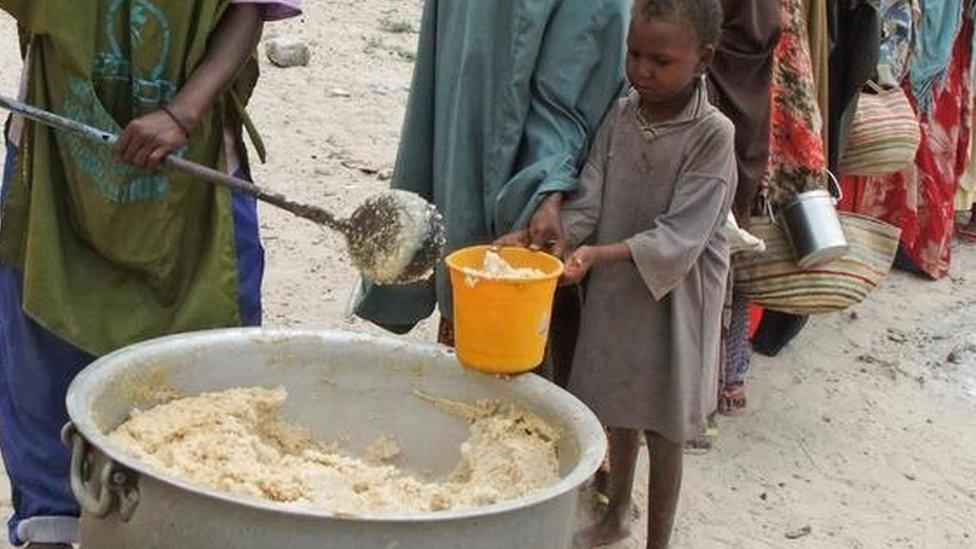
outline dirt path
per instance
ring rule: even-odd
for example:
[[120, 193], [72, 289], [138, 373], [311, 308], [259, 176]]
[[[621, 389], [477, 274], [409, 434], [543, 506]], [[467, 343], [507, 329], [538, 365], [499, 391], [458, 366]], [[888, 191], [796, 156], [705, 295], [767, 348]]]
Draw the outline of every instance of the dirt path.
[[[750, 388], [750, 413], [743, 418], [722, 421], [716, 449], [703, 456], [689, 456], [675, 546], [681, 548], [966, 548], [976, 546], [976, 353], [976, 247], [962, 245], [957, 248], [952, 278], [932, 283], [902, 274], [892, 276], [872, 299], [849, 314], [820, 317], [776, 360], [758, 359]], [[349, 210], [369, 192], [384, 187], [392, 166], [411, 73], [415, 33], [420, 0], [306, 0], [308, 15], [301, 21], [269, 26], [266, 35], [295, 34], [308, 41], [314, 50], [311, 67], [282, 70], [267, 66], [251, 109], [269, 149], [269, 163], [253, 167], [256, 180], [302, 199]], [[265, 291], [266, 323], [276, 325], [351, 326], [342, 316], [356, 274], [343, 258], [341, 241], [307, 223], [265, 208], [262, 223], [268, 263]], [[0, 17], [0, 91], [14, 92], [19, 64], [12, 24]], [[430, 339], [432, 332], [428, 323], [408, 337]], [[617, 547], [643, 547], [637, 537]], [[9, 494], [0, 494], [0, 502], [8, 512]], [[802, 533], [808, 525], [811, 533], [792, 540], [785, 536]], [[355, 329], [375, 330], [357, 322]]]

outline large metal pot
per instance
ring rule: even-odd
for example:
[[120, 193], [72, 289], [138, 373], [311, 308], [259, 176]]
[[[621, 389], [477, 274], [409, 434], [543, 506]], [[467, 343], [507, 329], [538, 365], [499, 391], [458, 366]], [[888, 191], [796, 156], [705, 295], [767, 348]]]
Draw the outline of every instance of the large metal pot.
[[[565, 548], [570, 544], [579, 487], [597, 470], [607, 443], [597, 418], [573, 396], [532, 374], [511, 379], [499, 379], [460, 368], [451, 352], [441, 347], [408, 343], [400, 340], [333, 331], [235, 329], [176, 336], [132, 346], [101, 359], [84, 370], [72, 383], [66, 400], [71, 420], [64, 433], [72, 448], [72, 487], [83, 507], [81, 543], [85, 549], [168, 548], [410, 548]], [[167, 383], [186, 395], [241, 386], [284, 386], [290, 394], [282, 413], [290, 420], [311, 428], [315, 437], [324, 440], [343, 440], [351, 451], [359, 452], [380, 433], [393, 435], [404, 451], [398, 465], [435, 472], [448, 472], [459, 458], [459, 445], [467, 436], [467, 426], [413, 396], [416, 390], [447, 398], [467, 400], [494, 398], [520, 403], [566, 431], [558, 449], [563, 477], [559, 483], [531, 496], [482, 508], [426, 514], [340, 517], [320, 508], [297, 508], [209, 490], [157, 471], [117, 450], [104, 435], [125, 420], [133, 407], [151, 407], [152, 387]]]
[[841, 188], [831, 174], [830, 181], [836, 197], [826, 190], [814, 190], [801, 193], [780, 208], [777, 214], [780, 224], [787, 239], [793, 250], [797, 264], [802, 269], [814, 268], [834, 261], [844, 256], [850, 249], [835, 207], [835, 202], [840, 199]]

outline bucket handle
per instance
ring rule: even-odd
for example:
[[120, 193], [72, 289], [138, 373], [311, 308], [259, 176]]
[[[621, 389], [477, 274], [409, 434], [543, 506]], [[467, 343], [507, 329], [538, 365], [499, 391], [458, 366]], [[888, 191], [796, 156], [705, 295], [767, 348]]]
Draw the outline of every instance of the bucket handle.
[[[825, 170], [828, 177], [827, 188], [834, 206], [843, 200], [844, 195], [842, 187], [836, 176], [829, 170]], [[766, 213], [771, 221], [775, 223], [777, 222], [775, 211], [771, 203], [768, 199], [764, 199], [763, 202]]]
[[766, 199], [764, 202], [766, 213], [772, 223], [777, 223], [776, 214], [775, 216], [775, 211], [771, 203]]
[[828, 178], [828, 192], [830, 193], [835, 205], [843, 200], [844, 195], [843, 190], [836, 176], [829, 170], [826, 171]]
[[71, 489], [82, 510], [93, 517], [101, 519], [108, 516], [115, 510], [122, 522], [129, 522], [138, 506], [139, 496], [137, 485], [138, 476], [110, 460], [101, 466], [96, 479], [93, 473], [94, 458], [85, 439], [69, 421], [62, 430], [62, 439], [71, 450], [70, 475], [70, 483]]

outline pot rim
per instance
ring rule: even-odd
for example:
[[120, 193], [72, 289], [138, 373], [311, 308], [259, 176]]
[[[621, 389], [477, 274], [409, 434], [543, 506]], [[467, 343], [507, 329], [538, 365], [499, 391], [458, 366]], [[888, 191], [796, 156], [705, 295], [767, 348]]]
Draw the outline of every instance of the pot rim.
[[506, 383], [525, 383], [530, 389], [553, 385], [545, 391], [553, 398], [552, 404], [563, 414], [577, 439], [580, 452], [576, 465], [554, 485], [520, 498], [499, 502], [488, 506], [448, 511], [412, 513], [369, 513], [354, 515], [335, 513], [314, 505], [277, 503], [254, 497], [212, 490], [157, 470], [150, 465], [119, 450], [98, 427], [85, 403], [90, 396], [91, 385], [105, 382], [134, 360], [150, 356], [154, 349], [163, 348], [172, 349], [174, 342], [189, 349], [212, 342], [226, 342], [228, 338], [252, 341], [266, 339], [278, 341], [285, 339], [316, 338], [324, 342], [363, 343], [390, 348], [394, 352], [408, 347], [435, 356], [454, 356], [454, 352], [443, 346], [427, 343], [415, 343], [388, 336], [379, 336], [342, 330], [321, 330], [297, 328], [231, 328], [172, 335], [129, 346], [96, 360], [76, 376], [69, 387], [66, 398], [67, 410], [71, 422], [88, 443], [115, 462], [143, 476], [199, 496], [258, 510], [295, 517], [374, 523], [430, 523], [471, 519], [503, 514], [542, 504], [576, 490], [592, 476], [602, 463], [607, 446], [606, 434], [595, 414], [571, 394], [535, 374], [524, 374], [511, 379]]

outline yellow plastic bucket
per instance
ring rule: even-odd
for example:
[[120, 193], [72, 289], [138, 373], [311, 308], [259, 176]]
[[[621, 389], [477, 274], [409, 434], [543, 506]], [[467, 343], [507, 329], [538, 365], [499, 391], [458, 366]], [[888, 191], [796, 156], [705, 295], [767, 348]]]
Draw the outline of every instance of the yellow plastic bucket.
[[453, 308], [456, 352], [462, 364], [484, 372], [506, 374], [522, 373], [534, 369], [543, 362], [549, 330], [553, 300], [558, 280], [563, 271], [563, 262], [550, 255], [521, 248], [502, 248], [498, 253], [515, 268], [533, 268], [544, 272], [545, 276], [535, 279], [486, 278], [475, 274], [483, 268], [485, 254], [490, 246], [476, 246], [457, 251], [447, 257], [446, 263], [450, 271], [453, 293]]

